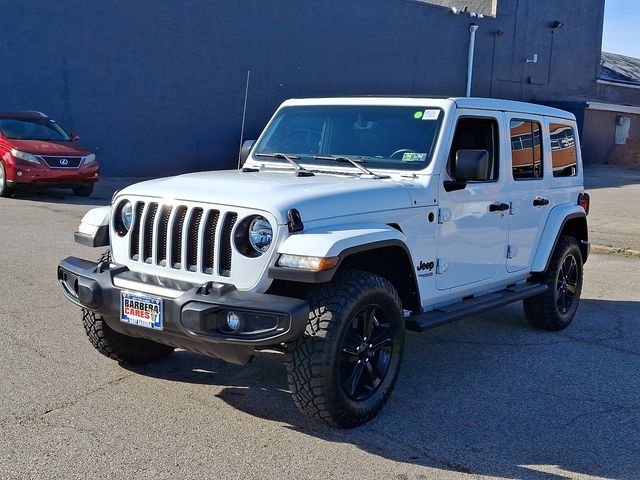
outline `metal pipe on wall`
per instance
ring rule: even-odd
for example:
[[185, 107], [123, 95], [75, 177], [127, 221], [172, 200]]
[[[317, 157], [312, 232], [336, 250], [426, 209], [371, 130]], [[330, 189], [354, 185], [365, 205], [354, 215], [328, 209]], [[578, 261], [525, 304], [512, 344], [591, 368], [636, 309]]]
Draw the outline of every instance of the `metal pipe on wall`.
[[470, 33], [468, 58], [467, 75], [466, 93], [466, 97], [471, 97], [471, 90], [473, 70], [473, 65], [475, 45], [475, 35], [479, 25], [471, 24], [469, 29]]

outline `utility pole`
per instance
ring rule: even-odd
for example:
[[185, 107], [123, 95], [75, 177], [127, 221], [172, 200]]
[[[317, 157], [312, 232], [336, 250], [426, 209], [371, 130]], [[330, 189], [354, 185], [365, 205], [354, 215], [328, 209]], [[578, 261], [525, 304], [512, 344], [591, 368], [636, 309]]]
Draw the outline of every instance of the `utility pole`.
[[[467, 68], [466, 89], [465, 93], [466, 97], [470, 97], [471, 93], [473, 70], [473, 65], [475, 49], [475, 36], [479, 26], [472, 22], [469, 26], [469, 30], [470, 34], [469, 41], [468, 59]], [[479, 19], [483, 19], [484, 15], [483, 13], [468, 11], [467, 7], [460, 9], [456, 7], [451, 7], [451, 12], [455, 15], [468, 14], [470, 18]]]
[[466, 93], [466, 97], [470, 97], [471, 95], [472, 78], [473, 72], [473, 66], [475, 46], [475, 35], [478, 28], [478, 25], [472, 23], [469, 28], [470, 33], [469, 46], [468, 57], [467, 74]]

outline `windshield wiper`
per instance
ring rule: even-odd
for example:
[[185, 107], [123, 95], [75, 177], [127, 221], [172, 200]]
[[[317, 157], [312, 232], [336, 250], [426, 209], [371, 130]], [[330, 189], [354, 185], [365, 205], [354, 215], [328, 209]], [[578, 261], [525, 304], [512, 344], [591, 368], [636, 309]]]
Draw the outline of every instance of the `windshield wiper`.
[[298, 176], [312, 176], [315, 174], [308, 170], [299, 164], [296, 160], [300, 160], [300, 156], [294, 155], [289, 155], [281, 153], [257, 153], [253, 156], [262, 157], [267, 157], [286, 160], [296, 169]]
[[348, 157], [344, 156], [324, 155], [318, 155], [313, 158], [320, 160], [324, 160], [342, 162], [351, 164], [365, 174], [372, 177], [377, 178], [389, 178], [382, 176], [378, 175], [362, 165], [360, 164], [365, 163], [365, 159], [355, 159]]

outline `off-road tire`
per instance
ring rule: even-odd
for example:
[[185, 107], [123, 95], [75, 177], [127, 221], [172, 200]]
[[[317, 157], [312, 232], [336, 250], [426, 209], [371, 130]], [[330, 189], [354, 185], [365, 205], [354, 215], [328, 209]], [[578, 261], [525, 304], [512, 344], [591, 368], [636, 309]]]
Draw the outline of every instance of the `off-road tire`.
[[84, 184], [73, 186], [72, 189], [75, 196], [84, 197], [88, 197], [92, 194], [94, 189], [94, 184], [92, 183], [88, 183], [90, 184]]
[[[398, 293], [391, 283], [378, 275], [357, 271], [344, 271], [337, 274], [333, 281], [310, 292], [306, 297], [310, 307], [309, 321], [304, 335], [290, 346], [287, 361], [288, 382], [296, 405], [302, 412], [316, 419], [334, 426], [345, 428], [355, 427], [372, 419], [382, 408], [388, 399], [396, 382], [403, 352], [405, 335], [402, 305]], [[359, 321], [356, 316], [370, 306], [381, 309], [379, 315], [384, 317], [392, 336], [387, 345], [391, 352], [386, 373], [370, 398], [361, 401], [350, 399], [343, 386], [341, 363], [343, 345], [351, 328]]]
[[14, 189], [10, 186], [8, 184], [6, 177], [6, 171], [4, 166], [2, 162], [0, 162], [0, 197], [10, 197], [13, 193]]
[[122, 363], [137, 364], [146, 364], [164, 358], [173, 352], [175, 348], [145, 339], [132, 337], [122, 334], [111, 329], [100, 315], [83, 308], [83, 326], [90, 341], [96, 350], [107, 357]]
[[[548, 289], [545, 293], [523, 300], [525, 314], [530, 324], [537, 328], [550, 331], [557, 331], [567, 328], [573, 320], [579, 304], [583, 280], [583, 261], [578, 242], [574, 237], [562, 234], [557, 243], [548, 267], [546, 271], [535, 276], [533, 280], [547, 285]], [[570, 256], [575, 259], [576, 279], [575, 291], [570, 308], [566, 312], [562, 312], [557, 301], [558, 290], [562, 285], [561, 271], [564, 263]]]
[[106, 250], [106, 251], [102, 253], [98, 259], [98, 263], [107, 262], [111, 262], [111, 255], [110, 250]]
[[[83, 308], [83, 326], [90, 341], [96, 350], [107, 357], [117, 361], [133, 364], [146, 364], [164, 358], [173, 352], [175, 348], [144, 339], [131, 337], [112, 330], [100, 315]], [[108, 249], [99, 257], [98, 262], [110, 262], [112, 258]]]

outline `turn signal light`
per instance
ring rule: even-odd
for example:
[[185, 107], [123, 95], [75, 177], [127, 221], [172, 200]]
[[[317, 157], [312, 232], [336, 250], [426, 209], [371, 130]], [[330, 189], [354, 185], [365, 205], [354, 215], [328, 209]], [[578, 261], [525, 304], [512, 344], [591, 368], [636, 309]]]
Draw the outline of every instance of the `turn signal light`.
[[314, 271], [321, 271], [328, 270], [335, 267], [339, 262], [339, 256], [329, 257], [317, 257], [282, 254], [278, 261], [278, 265], [282, 267], [294, 268], [303, 270]]

